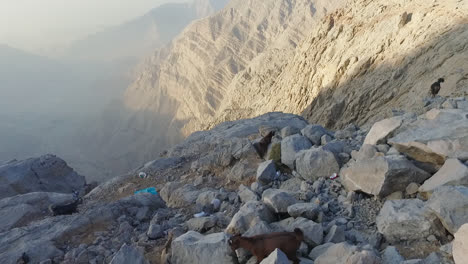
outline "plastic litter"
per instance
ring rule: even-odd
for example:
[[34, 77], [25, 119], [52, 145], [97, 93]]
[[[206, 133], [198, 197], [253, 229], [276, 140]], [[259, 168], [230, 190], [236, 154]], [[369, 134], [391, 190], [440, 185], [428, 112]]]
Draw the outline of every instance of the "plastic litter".
[[330, 177], [331, 180], [333, 180], [339, 177], [340, 176], [336, 173], [333, 173]]
[[195, 214], [194, 215], [195, 218], [198, 218], [203, 217], [208, 215], [208, 214], [202, 211], [202, 212]]
[[150, 187], [148, 188], [136, 191], [135, 190], [135, 194], [142, 193], [150, 193], [154, 195], [157, 195], [158, 194], [156, 190], [156, 188], [152, 187]]
[[143, 179], [143, 178], [147, 178], [147, 174], [144, 172], [139, 172], [138, 176]]

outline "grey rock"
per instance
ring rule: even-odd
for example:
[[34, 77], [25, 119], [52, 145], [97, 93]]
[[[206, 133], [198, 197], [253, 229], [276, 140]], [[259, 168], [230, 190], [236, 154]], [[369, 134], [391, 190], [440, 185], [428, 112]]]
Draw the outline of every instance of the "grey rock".
[[327, 130], [320, 125], [309, 125], [302, 129], [301, 131], [302, 135], [303, 135], [309, 139], [314, 145], [320, 145], [321, 141], [321, 137], [326, 134], [331, 134]]
[[299, 217], [303, 217], [311, 220], [315, 220], [317, 218], [318, 214], [320, 211], [320, 206], [314, 203], [295, 203], [297, 204], [290, 205], [287, 209], [289, 215], [296, 218]]
[[267, 184], [275, 180], [276, 176], [276, 167], [274, 161], [270, 160], [268, 161], [262, 162], [258, 167], [256, 174], [256, 180], [261, 183], [263, 184]]
[[361, 160], [351, 163], [348, 167], [343, 169], [340, 173], [342, 177], [342, 182], [348, 191], [362, 191], [366, 193], [382, 197], [384, 197], [396, 191], [404, 191], [407, 186], [412, 182], [421, 183], [425, 180], [430, 177], [430, 174], [418, 168], [403, 156], [387, 156]]
[[349, 130], [337, 130], [334, 135], [336, 139], [342, 139], [340, 140], [352, 138], [353, 136], [353, 132]]
[[327, 243], [323, 244], [313, 248], [309, 254], [309, 258], [310, 258], [313, 260], [317, 259], [318, 257], [328, 250], [328, 248], [329, 248], [335, 244], [333, 243]]
[[461, 185], [468, 186], [468, 167], [462, 163], [457, 159], [448, 159], [440, 169], [437, 173], [427, 180], [424, 183], [419, 189], [420, 192], [432, 192], [436, 188], [443, 185]]
[[275, 219], [273, 214], [271, 210], [269, 209], [267, 205], [262, 202], [250, 201], [243, 205], [240, 209], [234, 216], [225, 231], [231, 234], [242, 234], [248, 230], [255, 222], [254, 222], [257, 218], [266, 222], [271, 223]]
[[241, 184], [239, 187], [239, 191], [238, 194], [240, 198], [241, 202], [245, 203], [249, 201], [258, 201], [259, 199], [258, 195], [253, 191], [249, 188]]
[[147, 207], [146, 206], [144, 207], [139, 208], [137, 214], [135, 216], [136, 219], [140, 221], [148, 220], [151, 216], [152, 215], [152, 211]]
[[258, 222], [251, 226], [251, 227], [242, 235], [247, 237], [254, 236], [258, 235], [271, 233], [273, 230], [267, 222], [260, 220], [258, 220]]
[[200, 190], [194, 186], [189, 184], [179, 187], [180, 185], [176, 183], [171, 183], [166, 184], [161, 191], [161, 195], [164, 199], [163, 193], [166, 193], [168, 197], [167, 196], [165, 200], [168, 206], [176, 208], [184, 207], [193, 204], [194, 201], [196, 201], [200, 193]]
[[333, 225], [330, 229], [327, 235], [324, 240], [325, 243], [337, 243], [344, 242], [345, 240], [345, 227], [343, 226], [339, 226]]
[[335, 244], [330, 247], [314, 261], [315, 264], [325, 264], [348, 263], [357, 263], [376, 264], [380, 264], [381, 260], [374, 252], [356, 247], [345, 242], [343, 243]]
[[443, 225], [451, 234], [455, 234], [460, 227], [464, 224], [468, 222], [468, 187], [460, 186], [441, 186], [434, 190], [434, 191], [427, 203], [427, 207], [439, 218]]
[[323, 135], [321, 138], [321, 145], [325, 145], [331, 142], [332, 141], [332, 137], [330, 135], [326, 134], [327, 135]]
[[150, 226], [147, 233], [148, 238], [153, 239], [158, 239], [164, 237], [164, 233], [162, 228], [161, 225], [153, 222], [151, 222]]
[[149, 263], [145, 258], [142, 251], [132, 246], [125, 244], [124, 244], [117, 253], [112, 259], [110, 263], [111, 264], [124, 264], [128, 263], [143, 264], [149, 264]]
[[186, 223], [189, 230], [200, 232], [204, 232], [211, 228], [215, 226], [217, 222], [217, 217], [212, 215], [207, 217], [193, 218], [191, 219]]
[[72, 194], [55, 193], [33, 192], [34, 193], [29, 193], [6, 198], [0, 200], [0, 233], [8, 230], [12, 228], [24, 226], [31, 222], [42, 218], [50, 214], [48, 207], [52, 204], [67, 204], [73, 202], [74, 198]]
[[377, 145], [377, 144], [386, 143], [387, 138], [392, 137], [394, 132], [402, 125], [403, 121], [403, 116], [399, 116], [385, 119], [374, 124], [364, 140], [364, 144]]
[[203, 206], [207, 206], [211, 204], [211, 202], [215, 199], [219, 199], [221, 198], [221, 194], [217, 191], [212, 190], [208, 190], [208, 191], [201, 192], [198, 196], [196, 201], [197, 205]]
[[384, 251], [382, 255], [382, 258], [383, 264], [399, 264], [405, 260], [399, 253], [395, 247], [393, 246], [388, 246]]
[[458, 230], [455, 234], [455, 238], [453, 242], [453, 257], [455, 261], [456, 264], [459, 264], [468, 263], [468, 254], [467, 256], [468, 248], [468, 223], [466, 223], [458, 229]]
[[180, 264], [191, 263], [195, 264], [216, 263], [227, 263], [225, 264], [233, 263], [233, 264], [237, 263], [237, 259], [228, 244], [228, 236], [223, 233], [217, 233], [204, 236], [194, 231], [190, 231], [185, 234], [173, 240], [171, 247], [172, 255], [171, 263], [176, 264]]
[[286, 255], [280, 250], [279, 249], [275, 249], [269, 256], [261, 261], [260, 264], [290, 264], [290, 262]]
[[362, 145], [359, 151], [352, 151], [352, 153], [351, 154], [353, 159], [357, 161], [371, 159], [375, 157], [378, 152], [376, 147], [373, 145], [365, 144], [363, 145]]
[[271, 208], [274, 212], [279, 213], [287, 213], [288, 211], [288, 207], [298, 202], [297, 201], [293, 196], [286, 192], [278, 189], [269, 189], [265, 191], [264, 191], [262, 195], [262, 201]]
[[465, 131], [468, 126], [468, 121], [465, 111], [457, 109], [432, 109], [421, 118], [407, 125], [401, 127], [399, 132], [392, 138], [388, 140], [391, 145], [401, 152], [416, 160], [440, 165], [444, 164], [447, 158], [458, 158], [464, 160], [468, 157], [468, 142]]
[[387, 241], [391, 242], [408, 241], [424, 239], [430, 235], [435, 234], [439, 236], [443, 234], [444, 230], [440, 223], [436, 217], [428, 217], [428, 209], [424, 206], [424, 202], [418, 199], [409, 199], [403, 200], [386, 201], [379, 214], [376, 219], [376, 221], [379, 232], [383, 234]]
[[303, 231], [304, 235], [304, 241], [310, 246], [314, 247], [323, 243], [323, 227], [319, 224], [318, 224], [313, 221], [300, 217], [297, 218], [288, 218], [281, 221], [270, 224], [276, 231], [282, 231], [293, 232], [295, 228], [299, 228]]
[[296, 154], [302, 150], [304, 150], [308, 149], [312, 147], [312, 143], [305, 137], [300, 135], [295, 135], [289, 136], [283, 139], [281, 143], [281, 162], [286, 165], [292, 169], [296, 168], [295, 167], [294, 163], [295, 165]]
[[243, 159], [238, 162], [233, 166], [228, 175], [228, 179], [233, 182], [238, 183], [246, 182], [247, 181], [251, 181], [255, 177], [257, 170], [257, 165], [260, 161], [256, 159], [254, 161], [247, 159]]
[[420, 186], [418, 183], [413, 183], [415, 182], [411, 183], [407, 186], [405, 192], [406, 190], [406, 194], [410, 195], [415, 194], [417, 193]]
[[334, 173], [337, 173], [339, 170], [339, 165], [333, 153], [325, 150], [319, 149], [311, 149], [304, 151], [300, 152], [297, 156], [296, 163], [297, 172], [305, 179], [310, 181], [314, 181], [321, 177], [328, 177]]
[[295, 177], [290, 179], [289, 179], [281, 183], [280, 188], [282, 190], [287, 191], [293, 193], [302, 191], [301, 190], [301, 185], [303, 181], [302, 179]]
[[69, 167], [65, 161], [53, 155], [45, 155], [38, 158], [32, 158], [21, 161], [16, 161], [0, 166], [0, 182], [3, 182], [0, 186], [0, 199], [13, 196], [20, 194], [24, 194], [32, 192], [46, 192], [71, 193], [74, 191], [83, 191], [86, 184], [85, 178], [77, 174], [73, 169]]
[[282, 138], [283, 138], [296, 134], [300, 133], [300, 129], [299, 129], [296, 127], [287, 126], [282, 129], [281, 129], [280, 133]]

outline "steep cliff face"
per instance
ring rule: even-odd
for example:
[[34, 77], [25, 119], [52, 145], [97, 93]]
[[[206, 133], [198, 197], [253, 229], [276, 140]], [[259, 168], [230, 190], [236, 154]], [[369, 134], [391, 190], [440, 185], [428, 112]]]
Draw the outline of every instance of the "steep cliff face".
[[[173, 116], [172, 126], [183, 126], [182, 133], [186, 135], [202, 127], [215, 116], [227, 92], [227, 88], [238, 73], [245, 70], [247, 65], [261, 54], [273, 50], [283, 50], [287, 52], [295, 48], [300, 41], [305, 37], [319, 19], [328, 11], [332, 10], [341, 5], [344, 1], [335, 1], [331, 4], [327, 1], [286, 0], [278, 1], [271, 0], [263, 1], [242, 1], [236, 0], [231, 2], [222, 11], [210, 17], [192, 23], [179, 37], [175, 39], [170, 47], [160, 51], [149, 60], [144, 70], [134, 83], [127, 91], [125, 97], [125, 106], [135, 112], [148, 111], [158, 114], [168, 114]], [[168, 106], [177, 110], [173, 113], [167, 113], [167, 100], [173, 100], [175, 105]]]
[[371, 1], [355, 0], [348, 2], [347, 6], [329, 15], [304, 40], [292, 55], [278, 51], [274, 51], [251, 63], [247, 69], [237, 75], [229, 86], [216, 118], [209, 126], [223, 121], [254, 116], [270, 111], [281, 111], [295, 113], [301, 113], [312, 122], [320, 123], [329, 127], [341, 127], [350, 122], [362, 124], [390, 115], [392, 109], [418, 110], [420, 99], [428, 95], [430, 85], [440, 77], [445, 78], [440, 95], [464, 94], [468, 81], [468, 66], [466, 62], [468, 58], [468, 7], [466, 1], [434, 1], [430, 3], [422, 0], [412, 1], [395, 0], [391, 1]]

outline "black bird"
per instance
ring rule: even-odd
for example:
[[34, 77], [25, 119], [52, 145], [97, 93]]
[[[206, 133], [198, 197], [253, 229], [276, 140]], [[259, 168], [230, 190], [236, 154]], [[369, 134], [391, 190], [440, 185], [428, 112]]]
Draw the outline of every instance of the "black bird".
[[432, 97], [436, 97], [434, 96], [437, 95], [441, 88], [440, 84], [443, 82], [444, 82], [444, 78], [439, 78], [437, 82], [433, 83], [431, 86], [431, 91]]
[[275, 133], [274, 131], [270, 131], [269, 133], [258, 142], [253, 144], [254, 147], [260, 157], [263, 158], [267, 151], [268, 147], [271, 142], [271, 140]]

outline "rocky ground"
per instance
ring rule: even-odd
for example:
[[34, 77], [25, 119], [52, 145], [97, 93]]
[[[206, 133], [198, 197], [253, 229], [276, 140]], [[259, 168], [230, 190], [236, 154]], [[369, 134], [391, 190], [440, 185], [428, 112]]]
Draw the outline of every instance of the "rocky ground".
[[[223, 123], [208, 131], [194, 133], [182, 143], [162, 153], [161, 157], [137, 169], [94, 188], [57, 157], [49, 155], [25, 161], [13, 161], [0, 165], [0, 179], [3, 197], [0, 201], [0, 258], [3, 263], [16, 263], [24, 253], [32, 263], [256, 263], [255, 257], [245, 250], [232, 251], [227, 242], [230, 235], [239, 234], [246, 236], [302, 228], [305, 239], [298, 253], [302, 263], [435, 263], [468, 263], [468, 168], [465, 163], [468, 159], [468, 101], [464, 98], [436, 98], [422, 102], [426, 113], [419, 115], [394, 111], [394, 116], [361, 129], [352, 124], [340, 131], [330, 131], [318, 125], [309, 124], [302, 118], [293, 114], [270, 113], [255, 118]], [[78, 194], [83, 200], [75, 214], [52, 216], [48, 210], [49, 204], [60, 204], [72, 202]], [[271, 131], [275, 132], [265, 156], [260, 158], [253, 145]], [[264, 263], [289, 263], [281, 251], [275, 251]], [[134, 191], [154, 186], [158, 194], [134, 194]], [[208, 212], [204, 216], [194, 217], [203, 210]], [[211, 205], [216, 198], [220, 206]]]

